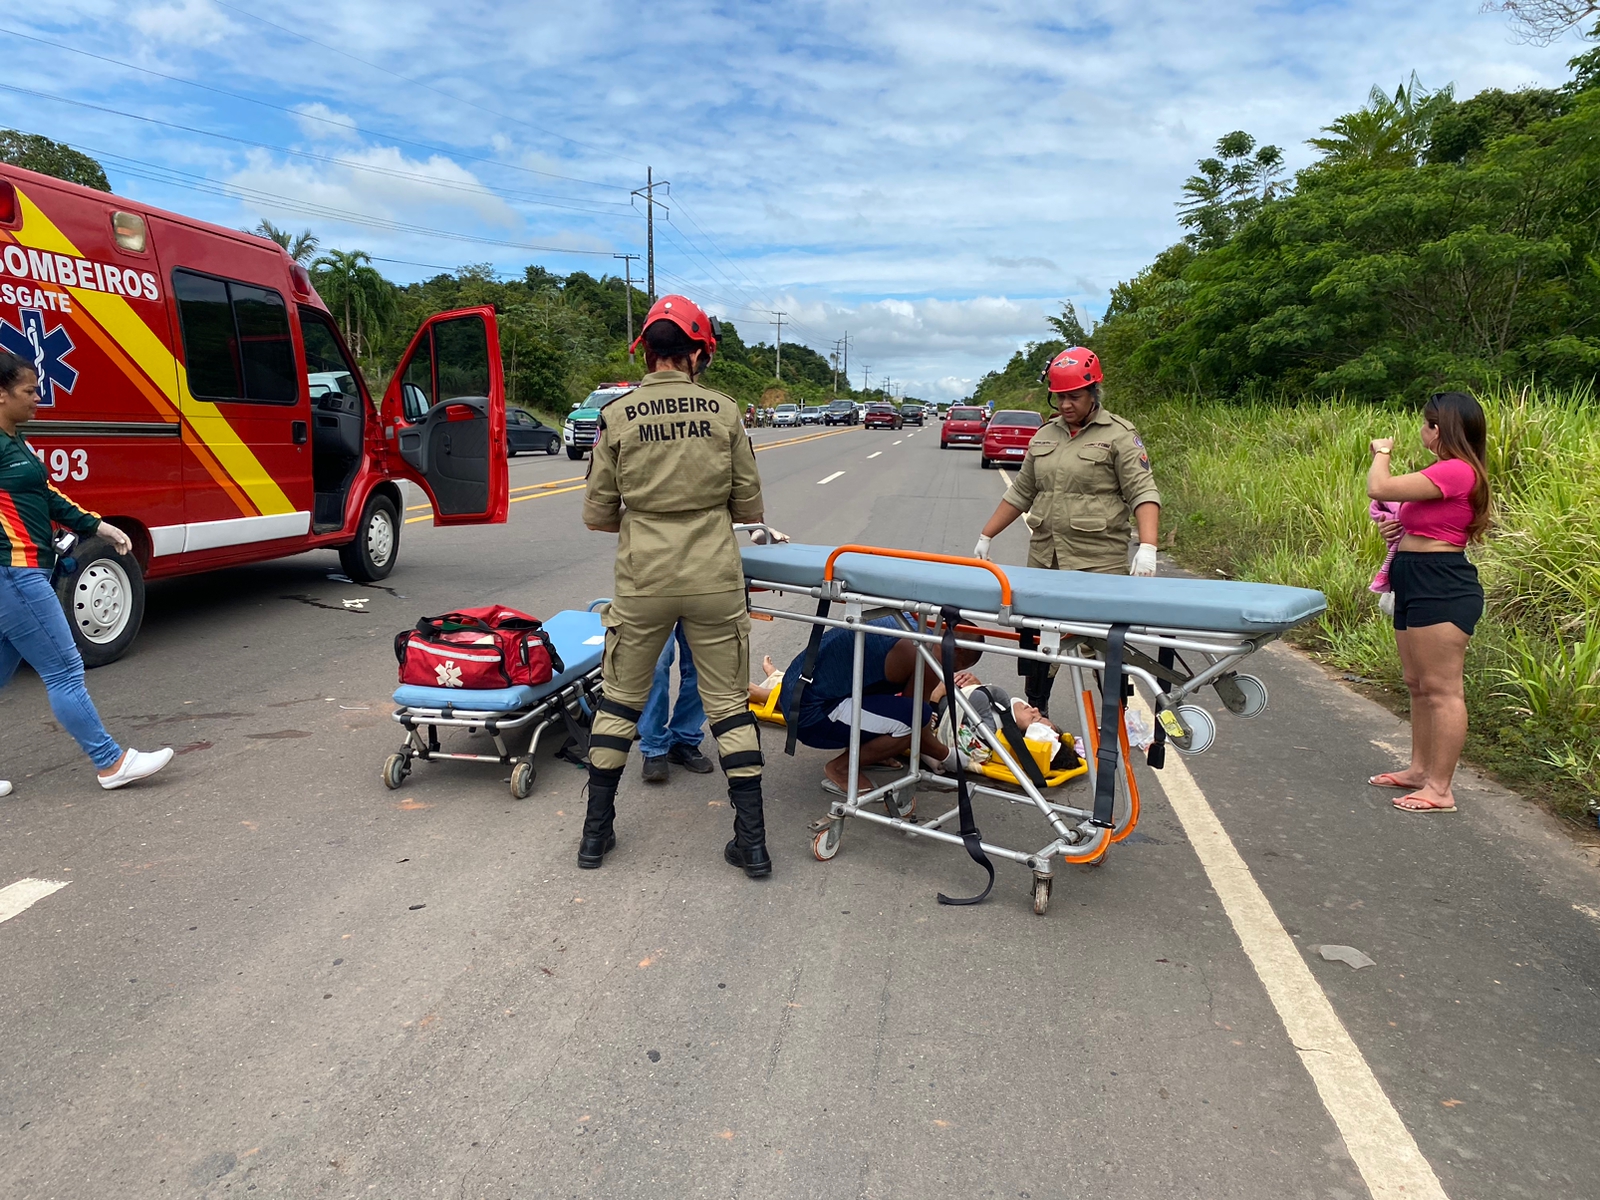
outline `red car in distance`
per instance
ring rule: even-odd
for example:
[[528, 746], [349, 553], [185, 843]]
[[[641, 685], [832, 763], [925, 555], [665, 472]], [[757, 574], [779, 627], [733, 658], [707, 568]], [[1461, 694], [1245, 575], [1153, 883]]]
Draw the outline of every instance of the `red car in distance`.
[[894, 406], [886, 403], [868, 403], [863, 424], [866, 429], [883, 428], [894, 430], [902, 428], [900, 413]]
[[1040, 413], [1026, 410], [1000, 410], [993, 415], [982, 440], [981, 465], [985, 470], [1003, 461], [1020, 462], [1026, 454], [1027, 446], [1043, 424]]
[[947, 449], [955, 445], [982, 446], [987, 422], [984, 408], [976, 406], [951, 406], [941, 429], [941, 449]]

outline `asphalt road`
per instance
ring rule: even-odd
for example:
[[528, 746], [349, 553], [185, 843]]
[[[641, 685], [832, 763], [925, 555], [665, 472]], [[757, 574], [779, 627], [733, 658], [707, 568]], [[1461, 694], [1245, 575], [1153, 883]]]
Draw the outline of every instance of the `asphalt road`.
[[[612, 539], [581, 529], [578, 463], [536, 456], [511, 463], [517, 501], [504, 528], [406, 527], [400, 565], [382, 589], [345, 582], [331, 552], [151, 587], [145, 630], [130, 656], [89, 676], [112, 733], [142, 748], [171, 743], [181, 756], [157, 782], [106, 795], [26, 673], [0, 694], [0, 764], [18, 792], [0, 803], [0, 887], [25, 878], [71, 882], [0, 925], [0, 1196], [49, 1197], [1080, 1197], [1594, 1197], [1600, 1170], [1592, 1115], [1600, 1109], [1600, 890], [1594, 857], [1529, 805], [1469, 776], [1458, 817], [1399, 815], [1363, 778], [1401, 759], [1406, 727], [1286, 649], [1256, 656], [1274, 703], [1254, 722], [1223, 716], [1216, 749], [1143, 779], [1145, 818], [1102, 867], [1064, 870], [1047, 917], [1028, 910], [1029, 873], [1003, 862], [993, 899], [978, 908], [940, 908], [933, 895], [973, 886], [978, 873], [960, 852], [851, 822], [836, 860], [814, 861], [806, 823], [826, 810], [817, 752], [772, 756], [766, 776], [773, 878], [752, 883], [720, 861], [731, 821], [720, 778], [675, 773], [667, 787], [646, 788], [633, 761], [620, 800], [619, 847], [599, 873], [575, 870], [582, 772], [545, 754], [533, 797], [513, 802], [496, 766], [422, 763], [400, 792], [385, 791], [378, 771], [400, 737], [391, 719], [392, 634], [423, 614], [497, 599], [544, 615], [609, 593]], [[803, 541], [866, 542], [966, 554], [1003, 487], [969, 452], [941, 452], [929, 430], [757, 431], [770, 520]], [[754, 649], [785, 662], [803, 643], [799, 625], [757, 623]], [[1344, 1050], [1294, 1043], [1288, 1031], [1325, 1005]], [[983, 810], [985, 835], [1024, 842], [1038, 819]], [[1377, 961], [1361, 971], [1310, 952], [1325, 943], [1354, 945]], [[997, 558], [1020, 563], [1024, 544], [1015, 530], [997, 540]], [[1015, 688], [1014, 671], [986, 662], [978, 673]]]

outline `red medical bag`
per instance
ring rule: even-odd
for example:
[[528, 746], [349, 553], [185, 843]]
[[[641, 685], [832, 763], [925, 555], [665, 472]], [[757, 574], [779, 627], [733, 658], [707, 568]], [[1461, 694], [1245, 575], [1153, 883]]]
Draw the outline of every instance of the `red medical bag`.
[[496, 604], [422, 618], [414, 629], [397, 634], [394, 641], [400, 683], [431, 687], [489, 690], [547, 683], [565, 668], [539, 618]]

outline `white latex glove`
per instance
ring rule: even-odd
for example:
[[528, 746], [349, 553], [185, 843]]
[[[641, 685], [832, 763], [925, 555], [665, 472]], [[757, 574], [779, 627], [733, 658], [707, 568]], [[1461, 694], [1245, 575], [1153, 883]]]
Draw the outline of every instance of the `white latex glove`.
[[750, 537], [753, 544], [764, 545], [770, 542], [779, 543], [787, 543], [791, 540], [789, 536], [777, 530], [768, 527], [752, 529]]
[[989, 551], [991, 542], [991, 538], [987, 536], [980, 536], [973, 553], [972, 557], [986, 561], [990, 559]]
[[125, 555], [132, 553], [132, 542], [128, 535], [119, 528], [106, 522], [102, 522], [97, 526], [96, 534], [110, 543], [118, 554]]
[[1142, 542], [1135, 553], [1129, 573], [1133, 576], [1149, 577], [1155, 575], [1157, 570], [1157, 546]]

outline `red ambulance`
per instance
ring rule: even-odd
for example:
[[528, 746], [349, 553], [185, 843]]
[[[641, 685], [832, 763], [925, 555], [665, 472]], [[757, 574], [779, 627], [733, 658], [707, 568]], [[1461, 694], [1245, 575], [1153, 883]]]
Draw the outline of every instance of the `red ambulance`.
[[365, 582], [387, 577], [398, 555], [405, 503], [399, 480], [410, 479], [427, 493], [438, 525], [504, 522], [508, 505], [503, 374], [495, 314], [485, 307], [436, 314], [414, 336], [378, 406], [305, 270], [272, 242], [0, 163], [0, 345], [34, 364], [39, 374], [40, 412], [22, 431], [58, 489], [131, 535], [136, 553], [124, 559], [95, 537], [73, 551], [77, 566], [60, 581], [63, 603], [86, 662], [101, 665], [124, 653], [144, 616], [144, 582], [332, 547], [350, 578]]

